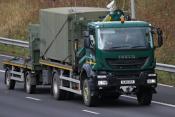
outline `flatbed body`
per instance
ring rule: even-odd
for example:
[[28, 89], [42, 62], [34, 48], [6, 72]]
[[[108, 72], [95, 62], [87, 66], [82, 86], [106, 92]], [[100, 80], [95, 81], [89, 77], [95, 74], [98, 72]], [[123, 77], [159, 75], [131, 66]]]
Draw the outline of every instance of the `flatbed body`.
[[[33, 78], [34, 81], [33, 82], [38, 85], [51, 85], [52, 75], [53, 74], [58, 71], [60, 72], [60, 79], [62, 83], [62, 85], [60, 85], [60, 89], [64, 90], [81, 95], [82, 94], [80, 88], [80, 82], [78, 77], [74, 78], [72, 78], [72, 67], [69, 65], [67, 65], [55, 62], [52, 62], [48, 60], [40, 60], [39, 62], [42, 69], [36, 71], [33, 66], [31, 61], [29, 59], [27, 60], [24, 58], [11, 58], [13, 59], [6, 60], [2, 62], [4, 66], [5, 69], [10, 71], [11, 77], [11, 79], [16, 81], [19, 82], [25, 82], [26, 73], [27, 75], [29, 72], [33, 74], [32, 76], [34, 76]], [[39, 79], [36, 79], [35, 75], [36, 77], [37, 75]], [[66, 74], [63, 73], [67, 72], [66, 73]], [[63, 83], [64, 82], [66, 83]]]

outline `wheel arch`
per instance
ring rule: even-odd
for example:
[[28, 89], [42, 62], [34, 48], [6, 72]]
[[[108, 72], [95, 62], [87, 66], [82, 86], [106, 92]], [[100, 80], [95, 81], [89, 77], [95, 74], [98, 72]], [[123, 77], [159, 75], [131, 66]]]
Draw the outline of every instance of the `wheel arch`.
[[92, 76], [93, 78], [94, 72], [92, 69], [91, 65], [89, 64], [84, 64], [82, 67], [80, 74], [80, 78], [81, 88], [82, 90], [82, 85], [84, 80], [86, 79], [90, 79]]

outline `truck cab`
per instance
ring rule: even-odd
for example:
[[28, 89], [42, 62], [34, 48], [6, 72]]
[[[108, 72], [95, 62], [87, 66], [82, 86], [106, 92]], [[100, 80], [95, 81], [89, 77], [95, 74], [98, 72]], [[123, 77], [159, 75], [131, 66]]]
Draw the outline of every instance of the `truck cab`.
[[[149, 23], [142, 21], [110, 21], [108, 22], [92, 22], [88, 24], [88, 34], [89, 35], [85, 34], [84, 43], [84, 49], [81, 49], [82, 53], [84, 50], [84, 55], [79, 60], [81, 75], [82, 73], [81, 77], [82, 83], [87, 77], [88, 81], [89, 87], [85, 87], [83, 91], [84, 98], [85, 104], [90, 105], [94, 103], [95, 98], [99, 97], [111, 97], [118, 98], [122, 94], [136, 94], [139, 103], [143, 105], [149, 105], [151, 102], [153, 93], [156, 93], [157, 79], [157, 75], [154, 69], [156, 66], [156, 61], [154, 52], [155, 52], [156, 45], [154, 39], [155, 32], [153, 27]], [[156, 30], [159, 36], [158, 41], [160, 43], [156, 44], [160, 47], [162, 44], [162, 33], [160, 29]], [[91, 96], [89, 97], [86, 92], [89, 92]], [[86, 89], [90, 89], [86, 91]]]

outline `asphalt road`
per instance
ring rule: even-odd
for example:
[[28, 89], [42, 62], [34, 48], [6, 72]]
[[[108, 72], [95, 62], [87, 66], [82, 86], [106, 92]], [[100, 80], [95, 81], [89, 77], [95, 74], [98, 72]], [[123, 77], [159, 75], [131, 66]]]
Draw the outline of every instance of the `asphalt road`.
[[[26, 94], [23, 89], [23, 84], [17, 83], [15, 89], [16, 90], [7, 90], [5, 85], [3, 83], [4, 74], [1, 70], [0, 75], [0, 117], [132, 117], [174, 117], [175, 115], [175, 89], [174, 87], [158, 86], [157, 91], [158, 93], [154, 95], [152, 105], [150, 106], [142, 106], [138, 105], [136, 100], [135, 97], [121, 96], [118, 101], [108, 102], [101, 102], [101, 104], [97, 107], [92, 107], [90, 108], [83, 105], [81, 97], [77, 97], [73, 100], [57, 101], [52, 98], [49, 93], [49, 87], [45, 87], [41, 86], [42, 87], [37, 88], [37, 94]], [[0, 61], [7, 58], [0, 55]], [[0, 69], [2, 69], [2, 66], [0, 66]]]

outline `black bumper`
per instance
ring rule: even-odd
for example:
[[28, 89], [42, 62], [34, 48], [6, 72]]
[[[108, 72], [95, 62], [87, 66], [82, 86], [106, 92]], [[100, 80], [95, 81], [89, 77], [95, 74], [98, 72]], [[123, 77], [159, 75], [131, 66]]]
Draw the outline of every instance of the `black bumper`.
[[[105, 78], [100, 78], [102, 79], [97, 78], [97, 76], [93, 78], [89, 81], [91, 85], [91, 89], [93, 90], [97, 90], [101, 88], [102, 89], [108, 89], [113, 90], [111, 89], [117, 90], [115, 89], [120, 89], [121, 86], [134, 86], [138, 87], [142, 86], [156, 88], [157, 86], [157, 75], [155, 76], [148, 76], [148, 74], [142, 74], [138, 77], [135, 77], [121, 78], [117, 76], [108, 76]], [[107, 81], [107, 85], [100, 85], [99, 86], [98, 81]], [[155, 79], [156, 82], [154, 83], [148, 83], [147, 79], [148, 80], [149, 79]], [[134, 81], [134, 83], [122, 83], [122, 81]]]

